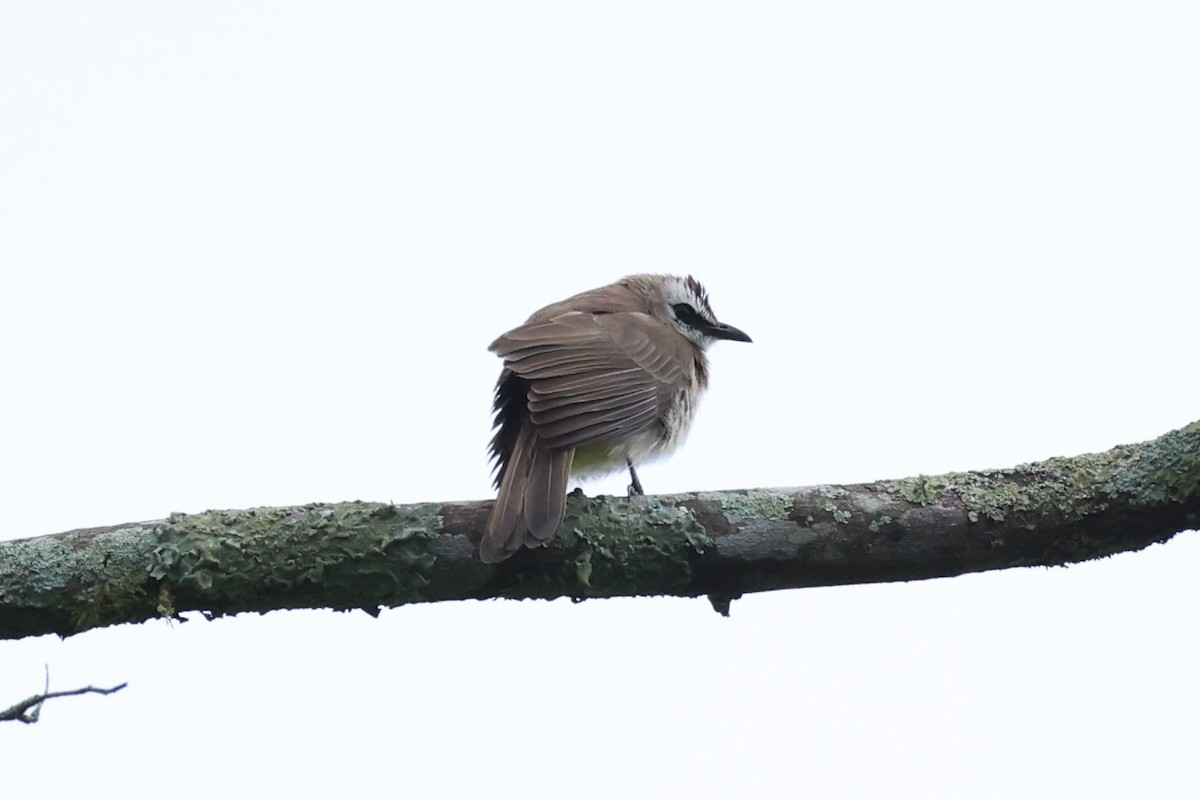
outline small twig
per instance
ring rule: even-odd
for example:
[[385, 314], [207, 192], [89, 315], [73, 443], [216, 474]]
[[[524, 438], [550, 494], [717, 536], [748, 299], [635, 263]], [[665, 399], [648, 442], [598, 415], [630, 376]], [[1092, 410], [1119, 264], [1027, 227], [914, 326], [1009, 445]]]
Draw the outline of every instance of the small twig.
[[47, 699], [91, 693], [106, 695], [114, 693], [126, 687], [128, 683], [122, 683], [108, 689], [89, 686], [78, 689], [53, 692], [49, 692], [49, 675], [47, 667], [45, 688], [43, 692], [20, 702], [7, 709], [0, 712], [0, 722], [16, 720], [29, 725], [38, 721], [42, 705]]

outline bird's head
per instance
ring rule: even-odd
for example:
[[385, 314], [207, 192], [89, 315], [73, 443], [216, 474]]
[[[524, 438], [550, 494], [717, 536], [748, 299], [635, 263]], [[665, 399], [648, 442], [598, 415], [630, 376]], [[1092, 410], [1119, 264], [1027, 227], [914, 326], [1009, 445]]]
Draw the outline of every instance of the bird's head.
[[706, 290], [693, 276], [682, 277], [671, 275], [645, 274], [625, 277], [621, 282], [645, 302], [647, 312], [671, 326], [701, 349], [705, 349], [718, 339], [751, 342], [751, 338], [738, 328], [719, 322], [711, 308]]

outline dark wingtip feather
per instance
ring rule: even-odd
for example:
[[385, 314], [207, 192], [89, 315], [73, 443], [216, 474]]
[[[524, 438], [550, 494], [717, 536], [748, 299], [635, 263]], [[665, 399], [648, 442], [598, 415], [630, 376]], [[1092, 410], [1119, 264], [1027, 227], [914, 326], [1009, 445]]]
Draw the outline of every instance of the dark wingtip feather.
[[490, 441], [490, 459], [493, 463], [494, 479], [494, 488], [498, 489], [502, 482], [513, 452], [519, 434], [528, 415], [527, 401], [529, 389], [529, 381], [506, 369], [501, 374], [496, 386], [493, 407], [495, 433]]

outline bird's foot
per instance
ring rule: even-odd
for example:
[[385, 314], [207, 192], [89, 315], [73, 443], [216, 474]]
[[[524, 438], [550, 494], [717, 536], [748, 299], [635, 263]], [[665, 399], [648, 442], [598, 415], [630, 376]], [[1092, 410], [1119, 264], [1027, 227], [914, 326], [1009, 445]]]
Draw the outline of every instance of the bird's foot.
[[628, 487], [627, 492], [629, 497], [638, 496], [642, 496], [645, 494], [642, 486], [631, 460], [627, 458], [627, 465], [629, 469], [631, 478], [631, 483]]

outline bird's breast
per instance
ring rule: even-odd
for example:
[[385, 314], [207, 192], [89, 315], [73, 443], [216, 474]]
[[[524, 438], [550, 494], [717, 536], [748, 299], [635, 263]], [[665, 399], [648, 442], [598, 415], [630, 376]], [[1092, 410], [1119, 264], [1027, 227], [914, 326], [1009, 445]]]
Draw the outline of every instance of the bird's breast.
[[651, 428], [620, 441], [587, 445], [576, 448], [571, 471], [572, 475], [578, 477], [596, 476], [624, 469], [629, 461], [636, 465], [641, 465], [667, 455], [672, 449], [669, 445], [671, 440], [661, 426], [656, 425]]
[[659, 459], [670, 454], [682, 444], [691, 425], [700, 388], [693, 380], [675, 392], [663, 416], [648, 428], [623, 440], [590, 444], [576, 448], [572, 465], [571, 475], [578, 477], [593, 476], [624, 469], [629, 461], [637, 466]]

